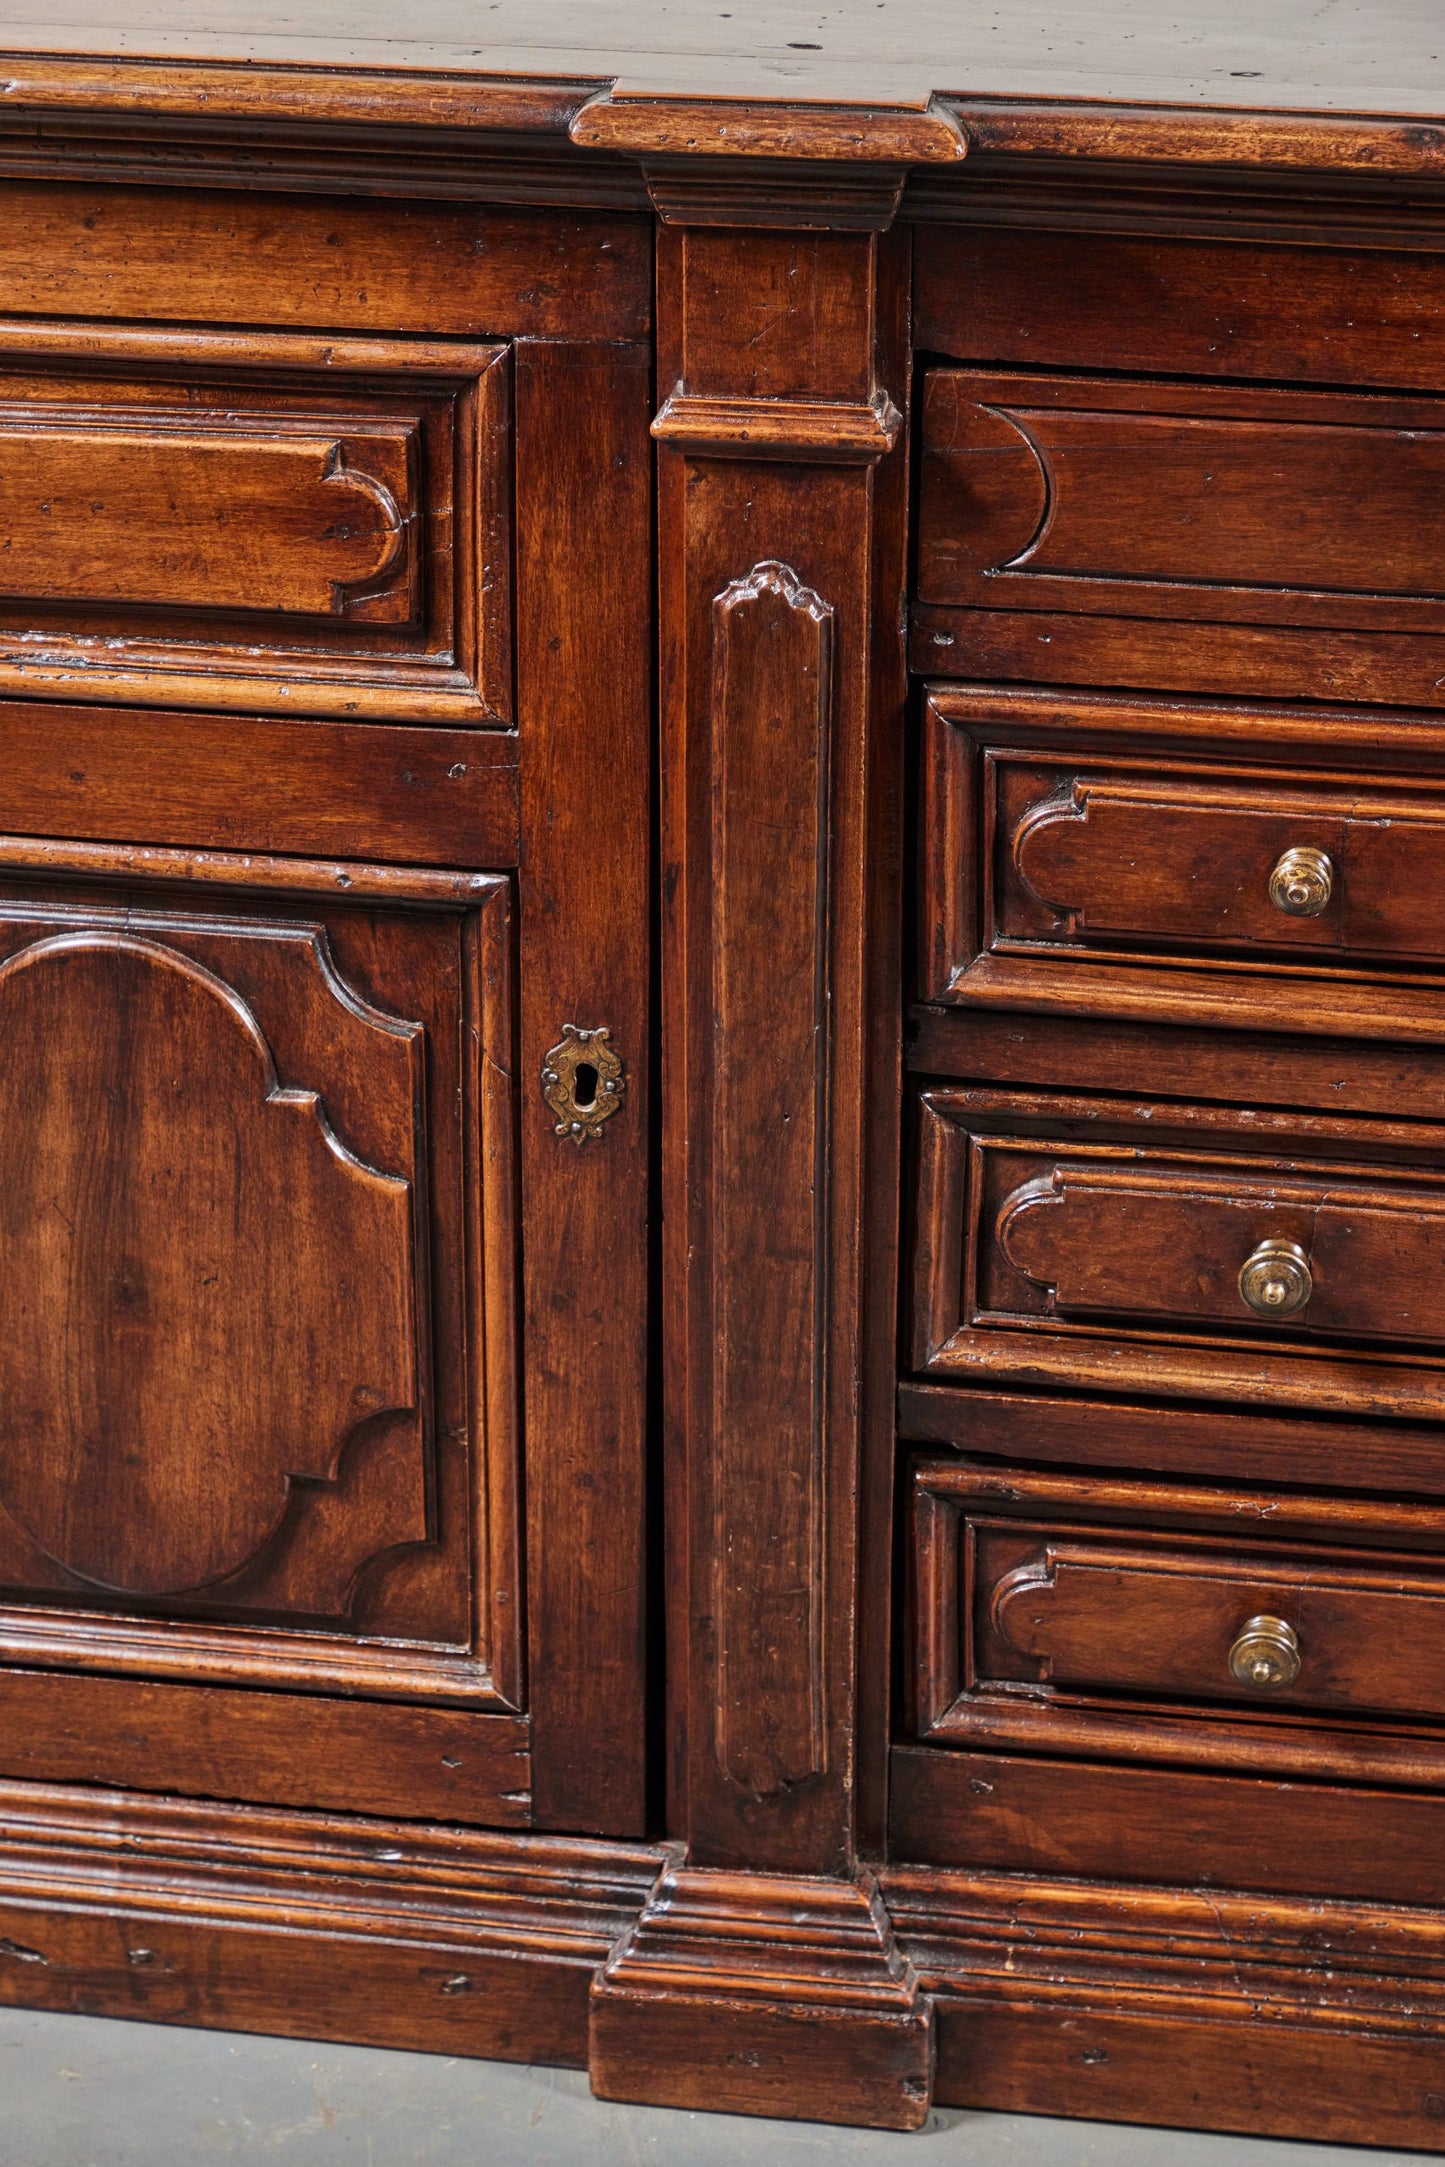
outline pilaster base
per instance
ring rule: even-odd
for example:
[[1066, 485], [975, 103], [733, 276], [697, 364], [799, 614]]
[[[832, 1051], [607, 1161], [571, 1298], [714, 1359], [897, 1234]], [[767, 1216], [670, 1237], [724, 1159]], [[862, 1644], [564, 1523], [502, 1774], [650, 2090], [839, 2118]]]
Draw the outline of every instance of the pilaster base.
[[932, 2007], [900, 1951], [873, 1883], [682, 1868], [665, 1871], [647, 1905], [597, 1975], [591, 1993], [590, 2076], [596, 2096], [621, 2101], [899, 2129], [919, 2128], [929, 2112], [932, 2086]]

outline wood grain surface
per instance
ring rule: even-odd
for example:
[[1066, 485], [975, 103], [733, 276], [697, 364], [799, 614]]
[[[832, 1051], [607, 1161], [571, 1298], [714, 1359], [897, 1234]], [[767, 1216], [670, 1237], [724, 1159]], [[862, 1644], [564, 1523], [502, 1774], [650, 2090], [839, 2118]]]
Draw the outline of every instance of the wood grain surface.
[[[0, 43], [0, 1113], [0, 1992], [29, 2003], [582, 2061], [604, 2095], [912, 2128], [943, 2098], [1428, 2146], [1438, 2127], [1445, 1383], [1445, 561], [1440, 550], [1445, 58], [1426, 0], [1204, 0], [1182, 21], [1141, 0], [964, 11], [929, 0], [491, 6], [135, 0], [10, 1]], [[1264, 1316], [1240, 1273], [1267, 1241], [1289, 1243], [1298, 1303]]]

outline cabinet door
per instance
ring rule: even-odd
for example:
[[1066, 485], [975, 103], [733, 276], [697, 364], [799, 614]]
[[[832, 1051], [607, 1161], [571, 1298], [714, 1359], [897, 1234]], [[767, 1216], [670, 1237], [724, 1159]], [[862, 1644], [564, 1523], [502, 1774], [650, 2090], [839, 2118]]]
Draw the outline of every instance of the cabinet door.
[[510, 882], [503, 878], [262, 859], [136, 887], [116, 880], [124, 853], [97, 849], [87, 877], [38, 880], [13, 864], [0, 882], [0, 1267], [5, 1319], [0, 1428], [0, 1701], [10, 1771], [282, 1802], [513, 1822], [526, 1817], [528, 1737], [523, 1715], [513, 1263], [516, 1200], [510, 1095]]
[[648, 1312], [649, 359], [645, 345], [513, 341], [514, 431], [491, 445], [514, 509], [510, 591], [515, 729], [362, 719], [136, 709], [65, 697], [0, 700], [0, 1777], [515, 1828], [631, 1836], [643, 1832], [643, 1514]]

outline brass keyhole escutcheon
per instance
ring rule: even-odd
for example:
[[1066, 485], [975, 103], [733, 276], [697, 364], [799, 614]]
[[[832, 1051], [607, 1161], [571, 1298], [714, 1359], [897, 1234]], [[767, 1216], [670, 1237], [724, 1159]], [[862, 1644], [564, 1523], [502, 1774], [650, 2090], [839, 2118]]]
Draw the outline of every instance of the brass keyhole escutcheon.
[[1334, 888], [1335, 868], [1328, 854], [1310, 845], [1285, 850], [1273, 867], [1269, 877], [1268, 892], [1273, 905], [1287, 915], [1311, 917], [1320, 915], [1329, 906]]
[[565, 1023], [562, 1038], [545, 1056], [540, 1076], [544, 1099], [556, 1117], [555, 1133], [582, 1148], [587, 1142], [601, 1140], [604, 1123], [619, 1111], [627, 1085], [622, 1062], [610, 1043], [609, 1026], [585, 1027]]
[[1248, 1619], [1229, 1651], [1229, 1669], [1237, 1683], [1259, 1692], [1278, 1691], [1294, 1683], [1299, 1676], [1301, 1661], [1298, 1637], [1289, 1622], [1274, 1616], [1261, 1615]]
[[1313, 1291], [1313, 1277], [1305, 1252], [1294, 1242], [1278, 1238], [1270, 1238], [1260, 1242], [1243, 1264], [1237, 1277], [1241, 1299], [1256, 1316], [1277, 1321], [1295, 1315], [1305, 1308]]

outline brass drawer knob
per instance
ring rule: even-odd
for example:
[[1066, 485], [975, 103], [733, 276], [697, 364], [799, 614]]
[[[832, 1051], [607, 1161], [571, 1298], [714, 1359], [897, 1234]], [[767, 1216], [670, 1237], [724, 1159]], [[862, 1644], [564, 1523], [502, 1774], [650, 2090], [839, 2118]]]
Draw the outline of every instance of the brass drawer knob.
[[1307, 1305], [1313, 1291], [1313, 1277], [1304, 1251], [1295, 1242], [1273, 1237], [1260, 1242], [1241, 1267], [1237, 1282], [1242, 1300], [1258, 1316], [1276, 1321], [1297, 1314]]
[[1317, 848], [1306, 846], [1285, 850], [1270, 872], [1268, 887], [1271, 902], [1285, 914], [1306, 917], [1318, 916], [1326, 909], [1331, 899], [1334, 883], [1334, 866], [1329, 856]]
[[1229, 1651], [1229, 1667], [1235, 1681], [1252, 1690], [1264, 1692], [1278, 1691], [1294, 1683], [1301, 1669], [1299, 1642], [1294, 1630], [1287, 1621], [1274, 1616], [1258, 1615], [1247, 1621]]

